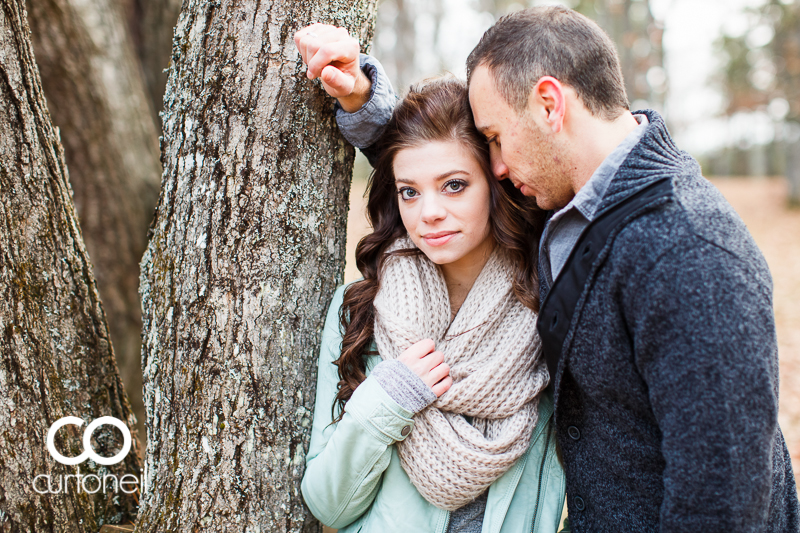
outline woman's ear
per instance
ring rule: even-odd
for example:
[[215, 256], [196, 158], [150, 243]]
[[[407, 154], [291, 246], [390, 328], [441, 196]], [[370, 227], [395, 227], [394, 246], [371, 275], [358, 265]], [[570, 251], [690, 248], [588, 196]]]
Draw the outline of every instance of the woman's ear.
[[563, 85], [556, 78], [549, 76], [543, 76], [536, 84], [529, 95], [528, 106], [528, 110], [535, 119], [544, 130], [554, 133], [558, 133], [562, 130], [566, 111], [566, 97]]

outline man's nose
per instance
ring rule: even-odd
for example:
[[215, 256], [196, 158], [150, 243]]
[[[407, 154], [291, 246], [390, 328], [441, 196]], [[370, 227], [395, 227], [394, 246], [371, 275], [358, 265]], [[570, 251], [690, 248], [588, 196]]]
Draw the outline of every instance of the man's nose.
[[491, 144], [490, 149], [490, 159], [492, 172], [496, 179], [501, 181], [509, 177], [509, 170], [501, 156], [501, 150], [497, 147]]

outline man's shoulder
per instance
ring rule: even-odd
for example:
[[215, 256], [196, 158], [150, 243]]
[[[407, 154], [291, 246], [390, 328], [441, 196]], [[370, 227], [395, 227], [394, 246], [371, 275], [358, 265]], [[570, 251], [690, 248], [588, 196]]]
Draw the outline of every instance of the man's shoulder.
[[621, 258], [653, 264], [664, 260], [680, 263], [691, 261], [703, 261], [705, 255], [718, 253], [732, 263], [738, 263], [749, 270], [768, 272], [766, 263], [758, 247], [740, 217], [715, 186], [699, 174], [689, 173], [671, 177], [671, 196], [669, 200], [633, 219], [621, 230], [614, 243], [612, 253]]

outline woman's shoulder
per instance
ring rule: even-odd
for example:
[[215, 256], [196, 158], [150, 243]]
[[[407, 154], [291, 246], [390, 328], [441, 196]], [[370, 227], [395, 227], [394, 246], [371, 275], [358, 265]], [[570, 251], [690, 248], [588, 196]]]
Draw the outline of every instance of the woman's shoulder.
[[[330, 304], [326, 321], [324, 338], [330, 341], [327, 346], [329, 353], [323, 355], [332, 360], [338, 358], [339, 352], [343, 335], [341, 319], [341, 310], [343, 303], [343, 298], [345, 290], [352, 285], [363, 280], [363, 277], [338, 286], [335, 291]], [[374, 354], [377, 349], [374, 340], [373, 340], [367, 350], [368, 354], [365, 354], [367, 362], [367, 373], [382, 359]]]
[[351, 286], [364, 280], [364, 277], [359, 278], [342, 284], [337, 287], [334, 293], [334, 302], [338, 297], [339, 304], [340, 304], [344, 294], [345, 290]]
[[[359, 279], [341, 285], [336, 288], [328, 308], [323, 334], [323, 348], [328, 348], [331, 353], [328, 355], [338, 354], [343, 334], [341, 320], [341, 310], [343, 303], [344, 293], [347, 288], [361, 280]], [[334, 360], [339, 355], [335, 355]]]
[[332, 312], [336, 311], [336, 319], [338, 323], [339, 313], [343, 303], [344, 293], [350, 286], [363, 281], [363, 277], [355, 280], [339, 285], [334, 292], [328, 311], [328, 318], [330, 321]]

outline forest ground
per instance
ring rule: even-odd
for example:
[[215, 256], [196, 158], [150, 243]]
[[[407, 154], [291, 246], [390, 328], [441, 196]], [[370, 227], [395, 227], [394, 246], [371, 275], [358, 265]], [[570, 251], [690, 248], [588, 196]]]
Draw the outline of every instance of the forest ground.
[[[743, 219], [766, 258], [773, 277], [774, 301], [780, 360], [780, 395], [779, 422], [791, 454], [796, 478], [800, 475], [800, 209], [788, 209], [786, 201], [787, 193], [786, 180], [779, 178], [732, 178], [712, 178], [712, 183], [717, 186]], [[355, 247], [361, 237], [370, 231], [364, 214], [365, 208], [364, 194], [366, 183], [364, 179], [355, 179], [351, 190], [345, 280], [352, 281], [360, 277], [353, 260]]]

